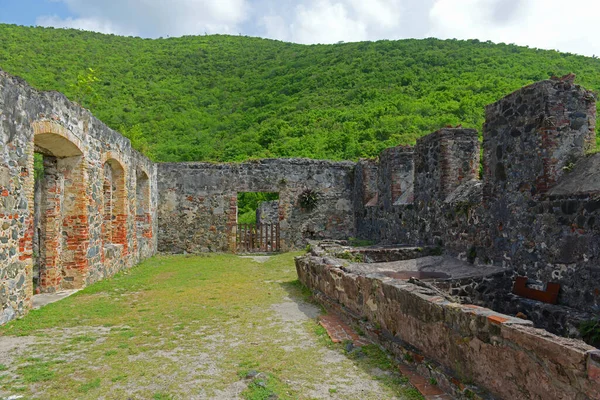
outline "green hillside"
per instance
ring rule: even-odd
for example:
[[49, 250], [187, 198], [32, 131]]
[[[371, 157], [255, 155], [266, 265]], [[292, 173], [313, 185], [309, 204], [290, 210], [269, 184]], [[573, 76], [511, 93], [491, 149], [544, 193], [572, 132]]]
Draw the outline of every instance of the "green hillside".
[[154, 40], [69, 30], [0, 25], [0, 68], [25, 79], [37, 89], [60, 91], [89, 109], [104, 122], [128, 135], [136, 146], [157, 161], [217, 160], [232, 161], [268, 157], [304, 157], [334, 159], [352, 159], [375, 155], [384, 147], [415, 142], [416, 138], [444, 126], [460, 124], [480, 130], [483, 122], [484, 106], [531, 82], [572, 72], [578, 74], [577, 83], [594, 90], [600, 89], [600, 60], [556, 52], [488, 42], [427, 39], [370, 42], [307, 46], [257, 38], [228, 36], [195, 36]]

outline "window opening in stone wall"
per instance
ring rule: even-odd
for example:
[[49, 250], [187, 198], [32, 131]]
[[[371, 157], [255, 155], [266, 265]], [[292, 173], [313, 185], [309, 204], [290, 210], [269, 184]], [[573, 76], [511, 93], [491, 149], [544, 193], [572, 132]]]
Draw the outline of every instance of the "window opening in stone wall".
[[150, 181], [148, 175], [143, 171], [138, 171], [136, 178], [136, 234], [138, 246], [140, 250], [140, 254], [145, 254], [149, 249], [149, 242], [152, 238], [152, 225], [150, 207]]
[[116, 245], [122, 246], [121, 252], [121, 256], [127, 255], [127, 241], [126, 226], [127, 214], [126, 209], [125, 174], [124, 170], [120, 163], [114, 159], [110, 159], [104, 164], [103, 197], [103, 223], [102, 232], [105, 250], [110, 249]]
[[279, 193], [271, 192], [239, 192], [237, 195], [237, 232], [236, 239], [238, 252], [268, 252], [279, 251], [280, 246], [279, 233]]
[[77, 146], [62, 136], [51, 133], [35, 134], [34, 167], [34, 194], [32, 251], [33, 249], [33, 273], [32, 278], [35, 292], [53, 292], [66, 289], [75, 289], [83, 287], [88, 268], [87, 255], [89, 243], [89, 229], [87, 197], [85, 191], [85, 161], [81, 152]]

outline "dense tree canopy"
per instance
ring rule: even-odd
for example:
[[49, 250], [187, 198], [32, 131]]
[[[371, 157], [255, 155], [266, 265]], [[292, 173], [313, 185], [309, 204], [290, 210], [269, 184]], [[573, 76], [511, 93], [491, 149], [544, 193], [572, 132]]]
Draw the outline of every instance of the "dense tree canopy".
[[333, 159], [352, 159], [375, 156], [383, 148], [400, 144], [411, 144], [419, 137], [443, 126], [460, 124], [481, 130], [485, 106], [524, 85], [556, 75], [577, 74], [577, 83], [594, 90], [600, 89], [600, 61], [595, 58], [489, 42], [428, 39], [350, 43], [331, 45], [301, 45], [257, 38], [229, 36], [192, 36], [154, 40], [70, 30], [0, 25], [0, 68], [24, 78], [37, 89], [60, 91], [89, 109], [104, 122], [127, 135], [135, 146], [157, 161], [239, 161], [251, 158], [278, 157], [303, 157]]

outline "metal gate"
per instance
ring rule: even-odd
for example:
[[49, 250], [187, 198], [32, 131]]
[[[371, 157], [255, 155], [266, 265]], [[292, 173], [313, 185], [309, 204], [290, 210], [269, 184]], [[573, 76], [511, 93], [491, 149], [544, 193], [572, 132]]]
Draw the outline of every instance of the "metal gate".
[[280, 250], [280, 228], [278, 223], [276, 224], [238, 224], [236, 236], [236, 248], [238, 253], [251, 252], [276, 252]]

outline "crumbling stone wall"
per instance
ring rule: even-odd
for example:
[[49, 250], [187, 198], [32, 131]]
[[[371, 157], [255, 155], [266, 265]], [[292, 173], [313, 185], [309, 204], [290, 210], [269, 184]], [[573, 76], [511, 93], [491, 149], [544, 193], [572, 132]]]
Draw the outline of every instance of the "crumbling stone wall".
[[313, 245], [308, 255], [296, 258], [296, 267], [300, 281], [312, 291], [316, 298], [328, 308], [340, 313], [361, 327], [368, 336], [384, 346], [402, 360], [410, 360], [423, 374], [429, 374], [445, 390], [459, 398], [476, 398], [471, 390], [473, 384], [498, 399], [600, 399], [600, 351], [580, 341], [558, 337], [540, 329], [533, 328], [531, 322], [469, 304], [457, 304], [426, 287], [391, 277], [383, 271], [364, 273], [350, 271], [345, 261], [334, 257], [318, 245]]
[[[484, 171], [482, 180], [478, 179], [479, 146], [476, 131], [455, 128], [441, 130], [418, 140], [414, 150], [415, 183], [413, 204], [386, 207], [381, 201], [377, 207], [362, 206], [362, 198], [355, 197], [357, 237], [383, 242], [416, 245], [439, 245], [448, 253], [475, 263], [494, 263], [512, 268], [513, 276], [502, 279], [508, 286], [499, 286], [498, 290], [508, 293], [515, 274], [526, 276], [542, 285], [551, 281], [561, 283], [559, 304], [597, 315], [600, 311], [600, 271], [597, 266], [600, 255], [600, 237], [597, 225], [599, 208], [596, 203], [600, 188], [595, 184], [597, 163], [595, 156], [585, 156], [585, 152], [592, 147], [595, 133], [596, 108], [593, 95], [567, 79], [542, 81], [519, 90], [487, 108], [483, 135]], [[365, 183], [356, 180], [355, 194], [362, 191]], [[483, 303], [493, 289], [488, 287], [480, 298]], [[541, 319], [548, 312], [530, 311]], [[499, 308], [503, 305], [507, 301], [496, 301]], [[365, 168], [360, 162], [357, 171]]]
[[[237, 192], [266, 192], [279, 193], [279, 218], [282, 251], [304, 247], [306, 238], [330, 238], [341, 239], [354, 235], [352, 194], [354, 162], [334, 162], [303, 159], [270, 159], [237, 164], [185, 163], [169, 163], [159, 164], [158, 183], [160, 196], [158, 213], [159, 225], [159, 251], [177, 253], [187, 252], [192, 253], [208, 251], [235, 251], [235, 244], [237, 224]], [[306, 189], [313, 189], [319, 196], [317, 207], [310, 211], [302, 208], [298, 201], [299, 195]]]
[[[30, 308], [33, 291], [34, 225], [42, 237], [36, 256], [40, 265], [39, 290], [46, 292], [83, 287], [133, 265], [156, 252], [156, 168], [147, 158], [133, 150], [128, 140], [93, 117], [90, 112], [71, 102], [64, 96], [55, 92], [38, 92], [19, 79], [0, 71], [0, 324], [23, 314]], [[104, 166], [108, 163], [116, 165], [122, 170], [123, 175], [118, 188], [122, 202], [120, 210], [107, 221], [104, 212], [105, 201], [103, 192]], [[148, 184], [145, 211], [147, 222], [142, 240], [138, 239], [136, 221], [137, 200], [136, 179], [141, 172], [147, 176]], [[37, 185], [39, 193], [34, 197], [34, 152], [44, 154], [45, 173]], [[114, 224], [113, 238], [109, 243], [103, 234], [103, 229], [108, 223]], [[37, 207], [39, 219], [36, 226], [34, 215]]]

